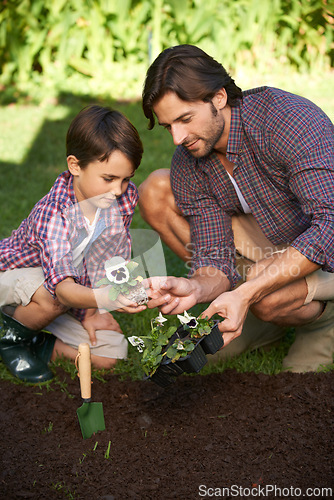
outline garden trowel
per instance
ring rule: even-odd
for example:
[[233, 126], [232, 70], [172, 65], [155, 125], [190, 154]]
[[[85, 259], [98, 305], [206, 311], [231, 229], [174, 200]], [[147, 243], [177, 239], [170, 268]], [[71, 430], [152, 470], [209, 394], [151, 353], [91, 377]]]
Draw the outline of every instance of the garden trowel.
[[81, 396], [83, 401], [83, 403], [81, 407], [77, 409], [77, 413], [82, 433], [84, 439], [91, 437], [96, 432], [105, 430], [105, 424], [102, 403], [91, 402], [91, 363], [90, 348], [88, 343], [81, 343], [78, 347], [78, 353], [76, 359], [76, 364], [80, 381]]

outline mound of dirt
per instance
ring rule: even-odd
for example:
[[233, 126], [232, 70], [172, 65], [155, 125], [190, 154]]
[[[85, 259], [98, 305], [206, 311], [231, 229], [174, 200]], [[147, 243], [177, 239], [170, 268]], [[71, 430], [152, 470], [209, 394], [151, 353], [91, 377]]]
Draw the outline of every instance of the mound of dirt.
[[163, 389], [149, 381], [125, 381], [112, 374], [105, 377], [106, 383], [93, 379], [93, 401], [103, 402], [106, 430], [83, 440], [75, 410], [82, 404], [79, 389], [79, 382], [57, 368], [57, 374], [64, 384], [53, 384], [50, 390], [0, 381], [1, 397], [0, 417], [1, 441], [0, 497], [7, 500], [20, 499], [49, 500], [67, 498], [99, 500], [193, 500], [197, 498], [296, 498], [299, 494], [314, 498], [330, 498], [334, 497], [333, 458], [334, 372], [318, 374], [295, 374], [285, 373], [274, 376], [250, 373], [242, 374], [232, 371], [204, 376], [180, 376], [171, 387]]

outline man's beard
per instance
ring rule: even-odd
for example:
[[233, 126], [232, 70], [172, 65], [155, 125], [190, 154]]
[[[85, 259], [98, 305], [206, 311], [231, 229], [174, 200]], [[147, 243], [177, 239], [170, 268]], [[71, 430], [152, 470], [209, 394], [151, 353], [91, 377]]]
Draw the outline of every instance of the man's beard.
[[201, 158], [207, 156], [212, 153], [216, 145], [222, 136], [225, 128], [225, 121], [222, 115], [218, 122], [217, 116], [218, 112], [211, 101], [211, 107], [213, 120], [212, 120], [210, 128], [205, 135], [206, 137], [194, 136], [186, 140], [188, 141], [182, 145], [187, 148], [186, 144], [191, 145], [197, 140], [201, 141], [199, 146], [203, 146], [198, 148], [200, 149], [188, 150], [195, 158]]

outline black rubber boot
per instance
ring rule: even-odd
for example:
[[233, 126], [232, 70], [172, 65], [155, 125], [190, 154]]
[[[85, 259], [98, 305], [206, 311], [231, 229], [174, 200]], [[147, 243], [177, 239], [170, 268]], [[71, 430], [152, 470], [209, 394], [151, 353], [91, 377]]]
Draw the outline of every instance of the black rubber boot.
[[53, 374], [47, 364], [51, 356], [55, 340], [53, 335], [46, 332], [37, 332], [28, 328], [1, 310], [1, 314], [3, 322], [3, 327], [2, 331], [4, 334], [0, 341], [0, 355], [4, 364], [14, 376], [26, 382], [35, 383], [39, 383], [53, 379]]
[[39, 359], [43, 361], [47, 364], [49, 363], [51, 358], [56, 338], [52, 333], [42, 330], [33, 338], [31, 346], [33, 350]]

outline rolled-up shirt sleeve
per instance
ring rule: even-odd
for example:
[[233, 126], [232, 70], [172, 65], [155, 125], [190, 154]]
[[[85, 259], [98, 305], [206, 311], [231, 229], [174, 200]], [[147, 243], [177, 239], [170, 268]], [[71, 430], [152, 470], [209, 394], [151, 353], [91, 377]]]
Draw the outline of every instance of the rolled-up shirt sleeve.
[[276, 149], [277, 157], [281, 162], [282, 156], [288, 167], [289, 187], [299, 201], [302, 212], [310, 218], [310, 226], [290, 243], [295, 248], [311, 261], [321, 266], [324, 271], [334, 272], [334, 136], [328, 120], [323, 120], [318, 116], [311, 122], [304, 125], [303, 134], [299, 134], [296, 127], [294, 136], [284, 148]]

